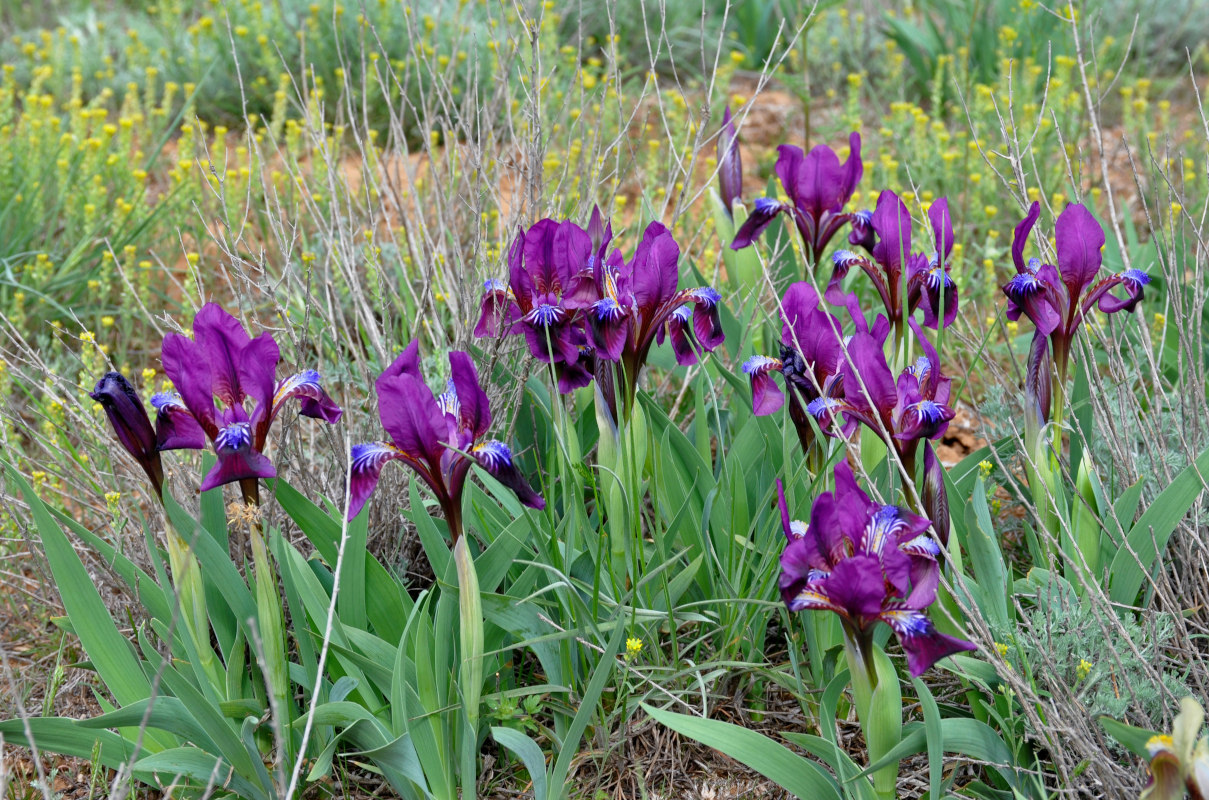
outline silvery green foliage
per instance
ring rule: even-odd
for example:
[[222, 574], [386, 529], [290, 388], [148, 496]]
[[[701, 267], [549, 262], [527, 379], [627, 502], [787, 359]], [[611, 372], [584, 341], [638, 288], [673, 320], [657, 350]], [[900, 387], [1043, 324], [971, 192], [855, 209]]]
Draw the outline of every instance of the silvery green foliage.
[[[995, 631], [996, 641], [1008, 646], [1004, 656], [1014, 670], [1024, 670], [1034, 678], [1041, 695], [1067, 704], [1071, 697], [1082, 706], [1089, 720], [1103, 713], [1118, 719], [1130, 719], [1141, 725], [1160, 725], [1164, 709], [1189, 692], [1168, 651], [1175, 632], [1170, 614], [1153, 613], [1140, 623], [1128, 612], [1113, 620], [1104, 618], [1104, 609], [1080, 600], [1072, 586], [1061, 578], [1038, 579], [1036, 570], [1028, 581], [1035, 587], [1035, 594], [1017, 597], [1027, 609], [1019, 625]], [[1022, 656], [1027, 665], [1018, 664]]]

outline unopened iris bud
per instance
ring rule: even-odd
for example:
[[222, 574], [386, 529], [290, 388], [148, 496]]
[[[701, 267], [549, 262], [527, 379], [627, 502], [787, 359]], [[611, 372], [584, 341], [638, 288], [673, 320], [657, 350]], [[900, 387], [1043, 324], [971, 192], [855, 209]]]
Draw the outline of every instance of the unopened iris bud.
[[156, 435], [142, 402], [134, 388], [121, 373], [114, 371], [103, 376], [89, 396], [104, 408], [116, 435], [122, 445], [138, 462], [152, 482], [157, 498], [162, 494], [163, 473], [160, 455], [156, 447]]

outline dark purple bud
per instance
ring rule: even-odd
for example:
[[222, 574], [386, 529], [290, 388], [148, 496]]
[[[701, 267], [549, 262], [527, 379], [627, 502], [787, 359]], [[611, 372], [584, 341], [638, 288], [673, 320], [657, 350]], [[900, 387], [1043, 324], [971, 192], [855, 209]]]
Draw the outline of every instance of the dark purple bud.
[[1052, 356], [1048, 336], [1039, 329], [1035, 331], [1027, 365], [1025, 384], [1026, 401], [1029, 406], [1025, 413], [1033, 413], [1041, 426], [1049, 421], [1051, 413], [1052, 381]]
[[724, 112], [723, 124], [717, 143], [717, 157], [720, 191], [720, 195], [727, 212], [733, 216], [732, 207], [735, 201], [742, 197], [742, 166], [737, 137], [737, 131], [733, 123], [729, 107]]
[[161, 497], [163, 485], [163, 474], [160, 456], [156, 446], [156, 436], [145, 408], [135, 389], [121, 373], [114, 371], [104, 375], [90, 394], [91, 398], [102, 406], [119, 441], [129, 454], [137, 461], [152, 483], [157, 498]]
[[942, 545], [947, 547], [950, 531], [950, 520], [946, 486], [944, 481], [945, 471], [937, 456], [931, 443], [924, 441], [924, 450], [922, 500], [923, 509], [930, 520]]

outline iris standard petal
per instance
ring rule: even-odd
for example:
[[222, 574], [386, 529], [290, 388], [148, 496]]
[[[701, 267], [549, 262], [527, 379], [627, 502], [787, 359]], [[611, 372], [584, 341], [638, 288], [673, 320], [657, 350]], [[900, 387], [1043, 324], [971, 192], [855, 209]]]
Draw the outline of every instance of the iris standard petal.
[[873, 259], [883, 266], [892, 277], [900, 274], [906, 259], [910, 254], [912, 242], [911, 218], [906, 206], [896, 193], [885, 189], [881, 194], [871, 219], [871, 223], [877, 235], [877, 241], [872, 250]]
[[674, 297], [678, 281], [678, 263], [680, 248], [667, 228], [657, 221], [653, 221], [647, 227], [630, 263], [633, 297], [639, 313], [644, 319], [650, 320], [659, 307]]
[[[173, 384], [183, 404], [208, 436], [212, 438], [218, 434], [217, 412], [214, 403], [213, 381], [208, 357], [197, 343], [179, 334], [171, 333], [164, 338], [161, 353], [161, 359], [165, 372]], [[161, 438], [161, 449], [165, 449]]]
[[1078, 298], [1082, 293], [1096, 278], [1102, 263], [1101, 249], [1106, 242], [1103, 228], [1083, 204], [1069, 204], [1058, 217], [1055, 236], [1058, 265], [1064, 283], [1071, 298]]
[[444, 414], [428, 386], [420, 379], [405, 372], [388, 381], [379, 380], [378, 391], [379, 414], [383, 427], [399, 449], [413, 458], [427, 462], [435, 467], [440, 460], [444, 447], [441, 440], [448, 434], [448, 425]]
[[406, 374], [422, 380], [422, 376], [419, 369], [418, 339], [413, 339], [409, 344], [379, 376], [375, 382], [375, 389], [380, 394], [382, 386], [393, 382], [398, 376]]
[[[241, 406], [246, 392], [241, 384], [240, 364], [242, 351], [252, 342], [250, 336], [239, 321], [215, 303], [206, 303], [196, 315], [193, 324], [194, 339], [202, 355], [209, 364], [212, 375], [212, 393], [229, 407]], [[184, 394], [187, 404], [190, 399]]]
[[451, 382], [457, 395], [459, 427], [471, 433], [473, 439], [478, 439], [489, 429], [492, 419], [488, 397], [480, 384], [476, 369], [470, 356], [462, 351], [451, 351], [449, 355]]
[[857, 333], [852, 338], [848, 346], [847, 354], [841, 365], [839, 373], [843, 376], [845, 396], [848, 403], [874, 418], [887, 419], [897, 400], [897, 391], [894, 378], [887, 364], [882, 346], [871, 334]]

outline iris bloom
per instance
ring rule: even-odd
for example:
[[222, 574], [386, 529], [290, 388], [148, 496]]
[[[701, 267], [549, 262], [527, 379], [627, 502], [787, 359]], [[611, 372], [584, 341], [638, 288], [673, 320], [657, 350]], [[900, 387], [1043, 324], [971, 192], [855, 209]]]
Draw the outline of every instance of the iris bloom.
[[[781, 300], [782, 336], [779, 358], [754, 354], [741, 367], [751, 381], [754, 414], [758, 416], [773, 414], [785, 404], [785, 396], [771, 375], [780, 372], [789, 392], [789, 414], [796, 428], [804, 451], [808, 451], [815, 437], [805, 409], [820, 397], [842, 396], [843, 386], [839, 377], [845, 338], [840, 321], [822, 307], [818, 293], [809, 282], [798, 282], [790, 286]], [[869, 332], [864, 315], [850, 307], [858, 331]], [[879, 317], [873, 333], [884, 340], [887, 331], [885, 317]], [[855, 303], [855, 295], [848, 299]]]
[[731, 248], [737, 250], [747, 247], [759, 237], [777, 215], [787, 212], [793, 218], [812, 264], [817, 264], [830, 241], [852, 216], [842, 210], [850, 199], [864, 171], [860, 153], [861, 139], [854, 131], [849, 138], [849, 157], [842, 165], [835, 152], [825, 145], [816, 146], [807, 154], [794, 145], [780, 145], [775, 170], [789, 202], [783, 202], [775, 198], [763, 197], [756, 200], [753, 211], [737, 232]]
[[738, 145], [738, 135], [728, 106], [724, 113], [723, 122], [717, 143], [717, 156], [720, 196], [727, 213], [733, 217], [733, 204], [742, 196], [742, 166]]
[[103, 407], [119, 441], [126, 450], [140, 465], [152, 483], [157, 498], [162, 497], [163, 473], [161, 458], [156, 446], [156, 435], [141, 399], [134, 388], [121, 373], [114, 371], [103, 376], [90, 394], [91, 398]]
[[842, 397], [822, 396], [812, 401], [807, 408], [828, 433], [849, 436], [859, 422], [879, 436], [887, 434], [907, 473], [913, 480], [919, 443], [924, 440], [924, 509], [934, 522], [941, 541], [947, 543], [948, 511], [942, 471], [928, 440], [939, 439], [956, 413], [950, 405], [951, 379], [941, 373], [938, 354], [915, 321], [910, 319], [910, 325], [921, 343], [924, 354], [902, 372], [896, 381], [886, 361], [883, 341], [869, 333], [859, 332], [852, 337], [838, 373], [844, 389]]
[[1204, 800], [1209, 797], [1209, 734], [1197, 738], [1201, 731], [1205, 711], [1191, 696], [1181, 700], [1181, 711], [1174, 720], [1172, 735], [1154, 735], [1146, 744], [1149, 757], [1150, 779], [1139, 800], [1178, 800], [1187, 794], [1194, 800]]
[[493, 279], [486, 282], [480, 317], [474, 332], [476, 337], [492, 337], [501, 334], [523, 334], [532, 355], [544, 363], [551, 364], [558, 378], [560, 391], [569, 392], [591, 382], [591, 350], [580, 312], [594, 301], [593, 264], [603, 258], [611, 239], [611, 230], [594, 242], [589, 233], [574, 223], [543, 219], [519, 234], [508, 253], [509, 282]]
[[843, 296], [839, 285], [854, 266], [862, 269], [872, 281], [897, 332], [902, 333], [904, 321], [922, 307], [924, 314], [924, 326], [934, 329], [952, 324], [956, 316], [958, 301], [956, 287], [950, 275], [950, 259], [954, 242], [953, 229], [946, 197], [933, 202], [927, 211], [934, 237], [935, 249], [931, 256], [921, 253], [912, 253], [912, 221], [906, 206], [894, 191], [881, 192], [875, 211], [858, 214], [849, 240], [863, 245], [870, 251], [870, 259], [849, 250], [838, 250], [833, 255], [834, 270], [826, 293], [829, 302], [840, 303]]
[[[678, 262], [680, 250], [671, 233], [660, 222], [650, 222], [630, 262], [624, 262], [616, 251], [607, 259], [596, 259], [593, 264], [593, 279], [598, 299], [588, 307], [586, 314], [598, 364], [597, 375], [610, 368], [609, 361], [622, 367], [625, 408], [631, 408], [639, 374], [654, 344], [670, 340], [677, 362], [682, 365], [697, 364], [698, 350], [711, 351], [724, 341], [718, 310], [719, 293], [708, 287], [678, 289]], [[618, 420], [615, 391], [613, 397], [606, 396], [614, 421]], [[598, 216], [594, 214], [594, 228], [599, 226]]]
[[862, 663], [869, 664], [873, 630], [879, 621], [891, 626], [906, 653], [910, 674], [916, 678], [944, 656], [975, 649], [974, 644], [938, 632], [924, 611], [935, 601], [939, 579], [938, 546], [927, 533], [929, 521], [897, 506], [876, 504], [858, 487], [850, 467], [842, 460], [834, 470], [836, 491], [820, 494], [813, 504], [808, 525], [790, 519], [783, 490], [778, 480], [778, 495], [783, 527], [788, 543], [781, 556], [780, 594], [790, 611], [812, 609], [833, 611], [840, 616], [848, 641], [863, 653]]
[[[159, 393], [150, 399], [157, 412], [157, 434], [158, 450], [205, 449], [207, 438], [212, 444], [219, 461], [200, 483], [202, 492], [237, 480], [243, 484], [245, 497], [250, 503], [257, 500], [256, 479], [276, 476], [275, 468], [264, 452], [270, 427], [288, 399], [300, 399], [300, 414], [335, 424], [343, 413], [322, 388], [318, 372], [308, 369], [278, 382], [275, 376], [281, 353], [272, 335], [266, 331], [253, 339], [236, 319], [214, 303], [207, 303], [196, 315], [193, 325], [194, 339], [175, 333], [165, 337], [162, 348], [162, 364], [176, 391]], [[224, 404], [221, 409], [215, 406], [215, 397]]]
[[[1034, 202], [1026, 216], [1015, 228], [1012, 253], [1017, 275], [1001, 288], [1008, 298], [1007, 317], [1015, 321], [1023, 314], [1034, 322], [1035, 332], [1029, 360], [1027, 389], [1041, 421], [1050, 418], [1050, 371], [1055, 365], [1060, 385], [1064, 385], [1073, 338], [1084, 318], [1096, 307], [1106, 313], [1132, 311], [1142, 299], [1149, 275], [1134, 268], [1099, 279], [1105, 237], [1101, 226], [1083, 204], [1068, 204], [1056, 221], [1057, 266], [1042, 263], [1036, 257], [1024, 262], [1023, 253], [1029, 236], [1040, 214], [1039, 202]], [[1127, 297], [1114, 296], [1110, 291], [1119, 286], [1126, 288]]]
[[358, 444], [352, 448], [349, 520], [360, 512], [378, 484], [383, 466], [395, 459], [412, 468], [436, 495], [455, 543], [461, 534], [461, 498], [469, 468], [476, 463], [515, 493], [523, 504], [536, 509], [544, 508], [545, 502], [530, 486], [513, 463], [509, 447], [498, 440], [480, 441], [493, 420], [487, 399], [469, 355], [459, 351], [449, 353], [451, 376], [445, 392], [435, 397], [419, 370], [418, 341], [413, 341], [376, 381], [380, 422], [392, 441]]

